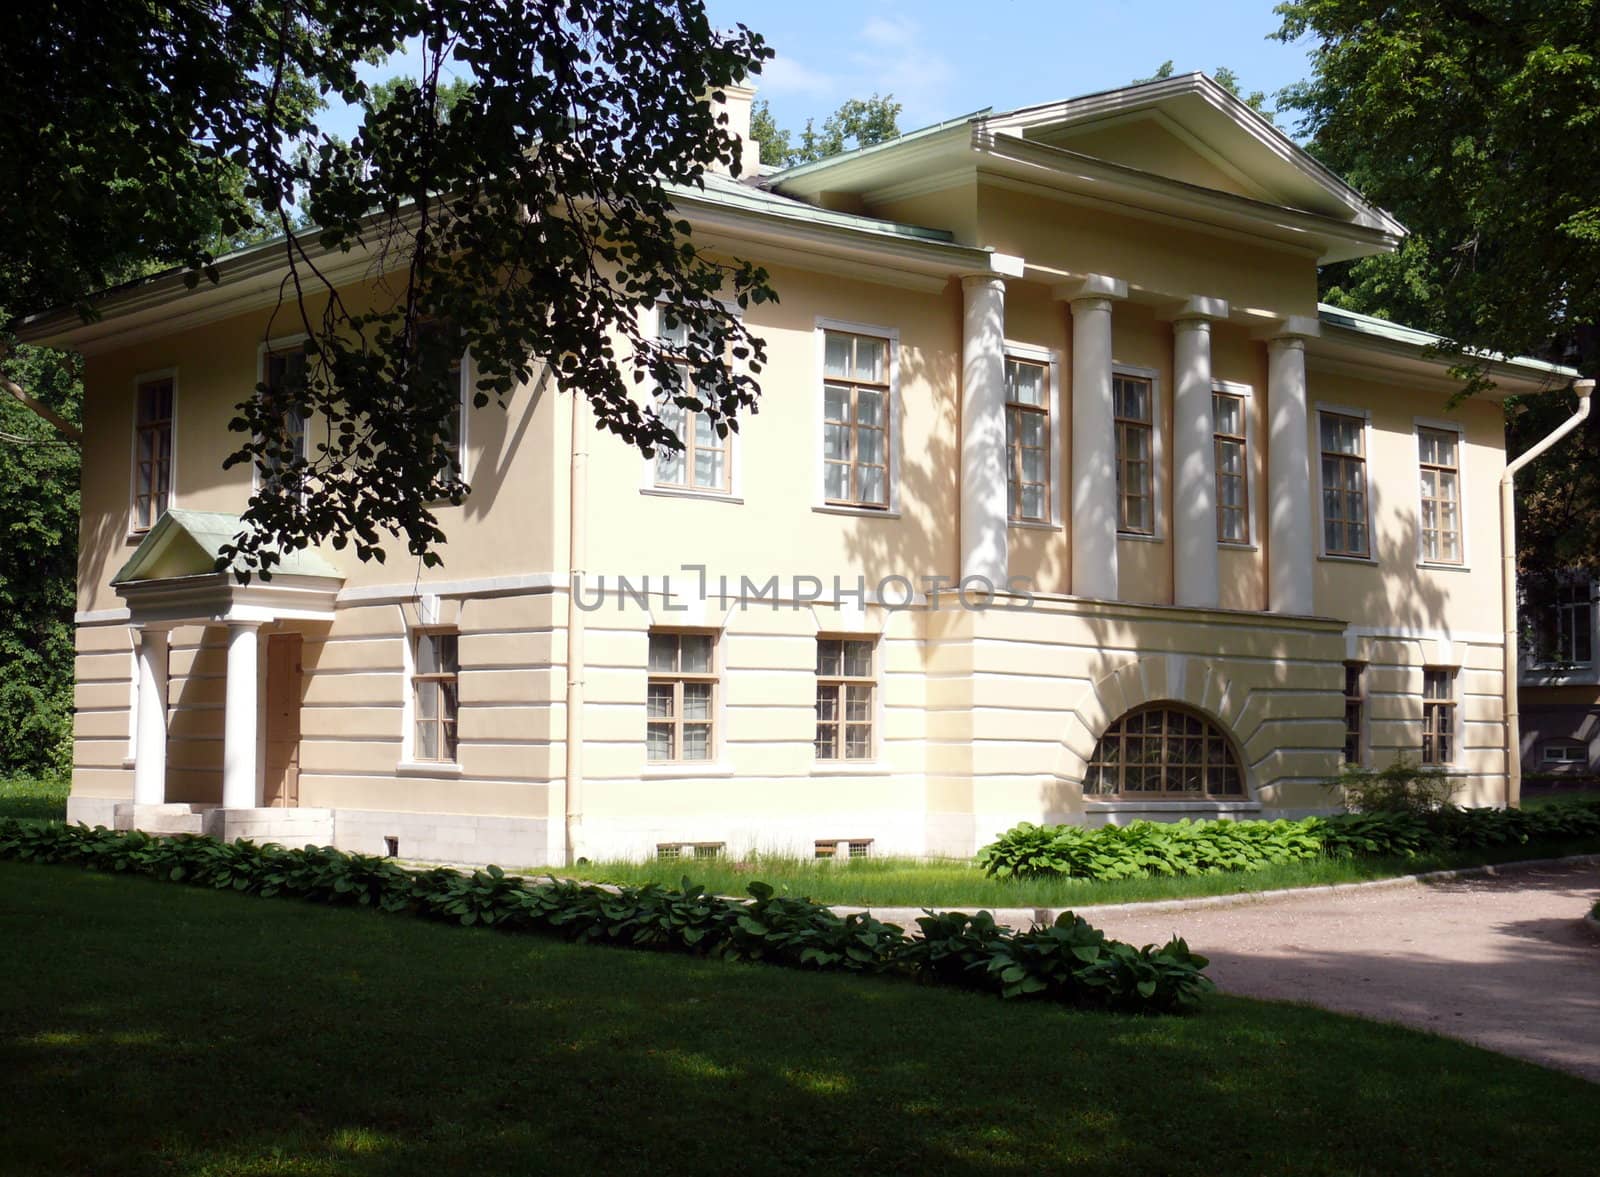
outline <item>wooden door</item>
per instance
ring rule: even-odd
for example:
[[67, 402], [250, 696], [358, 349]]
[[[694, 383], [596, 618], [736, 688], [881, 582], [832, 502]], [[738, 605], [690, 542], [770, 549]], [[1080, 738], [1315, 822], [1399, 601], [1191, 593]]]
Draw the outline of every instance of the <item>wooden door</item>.
[[262, 804], [269, 807], [294, 807], [299, 805], [300, 716], [302, 683], [302, 638], [299, 633], [268, 635], [265, 698], [265, 759]]

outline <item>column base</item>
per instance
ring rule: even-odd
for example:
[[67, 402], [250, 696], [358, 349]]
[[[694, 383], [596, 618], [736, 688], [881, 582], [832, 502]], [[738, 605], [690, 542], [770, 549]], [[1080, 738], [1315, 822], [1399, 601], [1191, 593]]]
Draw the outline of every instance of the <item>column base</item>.
[[274, 842], [292, 848], [299, 848], [307, 845], [328, 846], [333, 844], [333, 810], [320, 808], [230, 808], [216, 807], [204, 814], [204, 832], [209, 836], [228, 842], [246, 840], [256, 843]]
[[196, 806], [186, 803], [143, 804], [127, 802], [116, 804], [114, 812], [114, 829], [118, 831], [138, 831], [158, 835], [199, 834], [203, 832], [203, 816]]

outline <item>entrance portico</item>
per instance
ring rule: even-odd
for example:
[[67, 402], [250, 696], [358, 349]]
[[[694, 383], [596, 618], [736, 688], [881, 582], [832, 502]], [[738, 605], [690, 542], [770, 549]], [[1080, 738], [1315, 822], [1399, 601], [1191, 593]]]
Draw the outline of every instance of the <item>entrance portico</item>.
[[[221, 546], [241, 530], [238, 516], [172, 509], [158, 521], [111, 583], [127, 606], [136, 638], [138, 687], [136, 704], [133, 801], [116, 807], [116, 826], [161, 833], [204, 832], [223, 838], [332, 840], [331, 811], [286, 806], [287, 795], [275, 796], [278, 806], [263, 805], [262, 635], [287, 623], [330, 622], [343, 576], [315, 551], [288, 555], [274, 568], [271, 579], [240, 583], [232, 573], [216, 571]], [[167, 802], [168, 687], [167, 668], [170, 629], [182, 625], [227, 627], [220, 804]]]

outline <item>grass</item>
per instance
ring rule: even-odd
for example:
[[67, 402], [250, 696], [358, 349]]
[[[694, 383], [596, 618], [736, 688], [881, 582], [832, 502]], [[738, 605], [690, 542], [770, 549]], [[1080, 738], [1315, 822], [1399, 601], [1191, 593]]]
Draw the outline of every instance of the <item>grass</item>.
[[957, 908], [989, 907], [1089, 907], [1101, 904], [1175, 899], [1367, 881], [1429, 871], [1583, 853], [1600, 853], [1600, 839], [1591, 838], [1403, 857], [1321, 859], [1245, 872], [1229, 872], [1177, 878], [1141, 878], [1122, 880], [1042, 879], [1022, 880], [989, 878], [976, 866], [959, 862], [924, 862], [907, 859], [859, 859], [837, 865], [821, 860], [763, 856], [749, 864], [721, 858], [688, 862], [604, 862], [558, 868], [562, 876], [626, 885], [653, 882], [676, 885], [686, 876], [718, 893], [743, 895], [750, 881], [765, 881], [784, 894], [804, 896], [830, 904]]
[[1217, 997], [1194, 1018], [1131, 1019], [886, 982], [571, 945], [41, 866], [0, 863], [0, 938], [15, 966], [0, 972], [0, 1101], [7, 1123], [0, 1172], [190, 1175], [520, 1173], [781, 1174], [836, 1170], [977, 1175], [1037, 1172], [1207, 1174], [1560, 1174], [1590, 1171], [1595, 1086], [1443, 1038], [1300, 1007]]
[[65, 777], [55, 778], [0, 777], [0, 818], [65, 821], [66, 801], [71, 782]]

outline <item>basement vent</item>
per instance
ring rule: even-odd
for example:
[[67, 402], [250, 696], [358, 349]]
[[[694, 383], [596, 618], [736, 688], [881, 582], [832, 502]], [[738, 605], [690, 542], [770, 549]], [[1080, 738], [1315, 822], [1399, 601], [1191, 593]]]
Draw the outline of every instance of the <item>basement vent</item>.
[[814, 858], [834, 860], [865, 858], [870, 856], [873, 839], [817, 839], [814, 844]]
[[395, 858], [399, 856], [399, 841], [398, 836], [389, 835], [391, 836], [384, 836], [384, 840], [386, 847], [386, 857]]
[[698, 842], [694, 843], [674, 843], [656, 844], [657, 861], [708, 860], [724, 856], [726, 844], [721, 842]]

